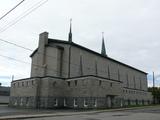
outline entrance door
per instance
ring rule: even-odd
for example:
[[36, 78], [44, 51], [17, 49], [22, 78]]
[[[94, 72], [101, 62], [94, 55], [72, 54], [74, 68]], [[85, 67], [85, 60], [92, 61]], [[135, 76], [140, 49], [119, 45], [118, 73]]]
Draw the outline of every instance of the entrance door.
[[112, 106], [112, 101], [111, 96], [107, 96], [107, 105], [110, 109]]
[[106, 96], [107, 98], [107, 106], [108, 108], [112, 108], [114, 103], [114, 96], [112, 95], [108, 95]]

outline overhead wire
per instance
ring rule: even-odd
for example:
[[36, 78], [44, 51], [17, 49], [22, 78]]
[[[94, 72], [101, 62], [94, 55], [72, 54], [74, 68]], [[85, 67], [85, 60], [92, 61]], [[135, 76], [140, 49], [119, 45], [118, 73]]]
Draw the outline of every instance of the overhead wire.
[[[29, 11], [30, 9], [32, 9], [31, 11], [24, 15], [24, 16], [20, 17], [20, 19], [17, 20], [16, 22], [14, 22], [14, 24], [30, 13], [30, 12], [33, 12], [33, 11], [45, 3], [49, 0], [45, 0], [45, 1], [43, 0], [35, 4], [38, 4], [38, 6], [37, 7], [33, 8], [35, 5], [32, 6], [31, 8], [28, 9], [27, 11], [24, 12], [26, 12]], [[0, 39], [0, 41], [6, 42], [5, 42], [16, 46], [25, 49], [25, 50], [34, 51], [30, 49], [2, 39]], [[7, 56], [3, 56], [3, 57], [5, 57], [15, 60], [14, 58], [8, 57]], [[72, 63], [72, 65], [79, 66], [80, 66], [74, 63]], [[0, 32], [2, 32], [7, 29], [8, 27], [10, 27], [9, 25], [7, 28]], [[53, 56], [49, 56], [48, 54], [47, 57], [50, 57], [53, 58]], [[93, 68], [87, 67], [87, 69], [93, 69]], [[63, 60], [63, 62], [67, 62]], [[41, 54], [41, 53], [38, 53], [38, 54]], [[23, 62], [18, 60], [20, 62]], [[44, 1], [43, 3], [42, 1]], [[57, 59], [56, 57], [55, 59]], [[2, 55], [1, 55], [2, 58]], [[13, 25], [11, 24], [11, 25]], [[32, 8], [33, 8], [33, 9]], [[104, 71], [103, 71], [104, 72]]]
[[1, 17], [0, 16], [0, 20], [1, 20], [5, 17], [15, 9], [25, 1], [26, 0], [23, 0], [20, 2], [10, 10]]
[[[43, 0], [37, 3], [39, 4], [35, 7], [35, 5], [31, 7], [31, 8], [26, 11], [25, 10], [26, 14], [21, 17], [20, 15], [19, 18], [20, 19], [18, 19], [14, 22], [8, 26], [8, 27], [1, 31], [2, 32], [6, 30], [8, 28], [13, 25], [26, 16], [35, 10], [48, 1], [48, 0], [43, 1], [45, 0]], [[16, 46], [22, 48], [26, 50], [32, 51], [34, 51], [30, 49], [16, 44], [2, 39], [0, 39], [0, 41], [2, 41]], [[22, 61], [18, 60], [15, 59], [7, 56], [0, 55], [2, 57], [3, 57], [14, 60], [21, 62], [22, 62]], [[89, 67], [88, 67], [84, 66], [88, 69], [96, 71], [94, 70], [96, 69]], [[53, 58], [56, 59], [58, 59], [52, 56], [46, 55], [47, 57], [51, 57], [53, 60]], [[71, 63], [72, 65], [79, 66], [79, 64]], [[101, 70], [97, 70], [100, 72], [107, 73], [107, 72]], [[68, 62], [64, 60], [63, 60], [63, 62]], [[37, 54], [41, 54], [43, 53], [39, 53]], [[28, 10], [33, 9], [30, 11]], [[23, 61], [24, 62], [22, 63], [27, 63], [25, 62]], [[116, 74], [118, 73], [113, 73]]]
[[[33, 51], [35, 51], [29, 48], [23, 47], [25, 46], [18, 45], [16, 44], [3, 39], [0, 39], [0, 41], [2, 41], [6, 43], [11, 44], [17, 47], [19, 47], [26, 50]], [[92, 67], [83, 66], [83, 68], [87, 68], [85, 69], [90, 70], [90, 73], [92, 71], [93, 72], [96, 70]], [[79, 67], [81, 65], [71, 62], [71, 65], [75, 65], [74, 66], [74, 67], [72, 66], [71, 66], [73, 70], [74, 68], [75, 70], [75, 67]], [[51, 59], [58, 59], [56, 57], [48, 55], [44, 55], [47, 57]], [[108, 72], [104, 70], [98, 70], [99, 73], [108, 74]], [[15, 58], [10, 58], [12, 57], [5, 56], [6, 58], [16, 60]], [[126, 77], [126, 74], [125, 73], [123, 74], [122, 73], [120, 74], [122, 78], [122, 76], [125, 77]], [[118, 75], [118, 73], [114, 72], [116, 73], [111, 72], [113, 73], [110, 72], [110, 74], [114, 74]], [[68, 63], [68, 61], [67, 60], [63, 60], [64, 63]], [[37, 54], [42, 54], [44, 53], [37, 52]], [[24, 61], [17, 60], [20, 62], [23, 62], [24, 64]], [[55, 71], [55, 69], [50, 69], [53, 70]], [[39, 65], [35, 65], [33, 66], [37, 66]], [[38, 66], [41, 67], [43, 66]], [[0, 56], [2, 56], [1, 54]], [[30, 62], [29, 64], [31, 64]], [[67, 74], [66, 72], [65, 74]], [[136, 78], [138, 78], [137, 76]]]
[[34, 51], [30, 49], [19, 45], [12, 42], [6, 41], [8, 40], [0, 39], [0, 41], [13, 45], [17, 47], [22, 48], [29, 51]]
[[[0, 41], [10, 44], [23, 49], [31, 51], [35, 51], [29, 48], [27, 48], [23, 46], [13, 43], [3, 39], [0, 39]], [[12, 59], [23, 63], [27, 63], [20, 60], [16, 60], [15, 58], [7, 57], [9, 56], [4, 56], [0, 55], [1, 57], [5, 57], [9, 59]], [[71, 65], [74, 65], [70, 67], [73, 69], [75, 69], [75, 67], [79, 67], [79, 64], [78, 64], [71, 62]], [[85, 66], [82, 68], [86, 68], [88, 70], [92, 71], [92, 72], [96, 70], [92, 67], [89, 67]], [[56, 57], [48, 55], [44, 55], [50, 59], [58, 59]], [[99, 70], [99, 72], [104, 73], [108, 73], [105, 71]], [[63, 60], [64, 63], [68, 63], [67, 60]], [[44, 53], [37, 52], [37, 54], [42, 54]], [[58, 60], [60, 60], [59, 57]], [[38, 65], [33, 65], [36, 66]], [[112, 73], [115, 74], [117, 73]], [[54, 70], [55, 72], [55, 69]]]
[[21, 20], [34, 11], [40, 7], [47, 2], [49, 1], [47, 0], [43, 0], [39, 1], [39, 2], [35, 4], [24, 12], [13, 21], [4, 26], [0, 31], [0, 33], [4, 32], [5, 31], [9, 28], [14, 25]]
[[[0, 57], [3, 57], [9, 59], [9, 60], [13, 60], [18, 62], [27, 64], [37, 67], [44, 68], [44, 66], [42, 65], [40, 65], [32, 63], [26, 62], [21, 60], [15, 59], [15, 58], [3, 55], [0, 55]], [[48, 73], [50, 70], [50, 72], [54, 72], [58, 73], [59, 71], [56, 69], [51, 68], [47, 68]], [[61, 72], [65, 75], [68, 75], [68, 73], [63, 71]], [[106, 72], [102, 71], [104, 72], [100, 71], [97, 73], [104, 73], [102, 74], [106, 73], [108, 72]], [[117, 75], [116, 73], [110, 72], [110, 75], [112, 75], [116, 74]], [[93, 70], [92, 68], [93, 72], [92, 70], [93, 74], [92, 72], [93, 75], [95, 71], [95, 69]], [[76, 71], [76, 69], [72, 67], [72, 69], [75, 69]], [[122, 75], [121, 74], [121, 76], [122, 76]]]
[[[32, 65], [37, 67], [44, 68], [44, 66], [42, 65], [40, 65], [32, 63], [27, 62], [17, 59], [15, 59], [15, 58], [4, 55], [1, 55], [0, 53], [0, 57], [1, 57], [11, 60], [21, 63]], [[49, 72], [50, 71], [58, 73], [58, 70], [51, 68], [47, 68]], [[68, 74], [66, 73], [62, 72], [65, 74]]]

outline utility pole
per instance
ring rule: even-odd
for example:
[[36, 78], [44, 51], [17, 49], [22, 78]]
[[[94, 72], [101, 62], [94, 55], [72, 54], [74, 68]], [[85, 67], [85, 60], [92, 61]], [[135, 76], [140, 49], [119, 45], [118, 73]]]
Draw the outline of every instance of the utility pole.
[[155, 80], [154, 71], [153, 74], [153, 104], [155, 104]]
[[13, 74], [11, 80], [12, 78], [12, 82], [14, 80], [14, 76]]

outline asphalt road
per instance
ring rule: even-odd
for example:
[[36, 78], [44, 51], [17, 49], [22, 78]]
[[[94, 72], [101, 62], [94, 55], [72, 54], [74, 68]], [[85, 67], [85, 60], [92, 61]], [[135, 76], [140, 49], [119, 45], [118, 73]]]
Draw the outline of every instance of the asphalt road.
[[159, 114], [143, 113], [136, 113], [120, 112], [110, 113], [106, 112], [108, 113], [101, 113], [90, 115], [79, 115], [69, 116], [53, 117], [38, 118], [30, 119], [26, 119], [29, 120], [160, 120], [160, 116]]
[[1, 116], [16, 115], [24, 115], [25, 114], [26, 115], [35, 114], [50, 113], [65, 112], [66, 111], [67, 113], [67, 110], [60, 110], [46, 109], [48, 110], [44, 109], [30, 109], [16, 108], [8, 107], [8, 105], [0, 105], [0, 118]]
[[160, 120], [160, 107], [154, 107], [152, 108], [139, 109], [133, 110], [116, 111], [112, 112], [102, 112], [92, 113], [88, 113], [84, 114], [84, 113], [77, 115], [58, 116], [50, 117], [35, 118], [31, 119], [32, 118], [28, 119], [25, 120]]
[[43, 114], [47, 113], [51, 114], [62, 113], [62, 114], [66, 112], [66, 113], [70, 113], [66, 115], [63, 115], [59, 116], [55, 115], [52, 117], [48, 117], [32, 118], [24, 119], [27, 120], [160, 120], [160, 106], [153, 107], [149, 107], [145, 108], [129, 110], [106, 112], [107, 111], [89, 112], [80, 112], [80, 114], [71, 114], [74, 113], [73, 110], [39, 110], [27, 109], [23, 109], [9, 108], [6, 106], [0, 106], [0, 116], [13, 115], [21, 115], [40, 114], [44, 113]]

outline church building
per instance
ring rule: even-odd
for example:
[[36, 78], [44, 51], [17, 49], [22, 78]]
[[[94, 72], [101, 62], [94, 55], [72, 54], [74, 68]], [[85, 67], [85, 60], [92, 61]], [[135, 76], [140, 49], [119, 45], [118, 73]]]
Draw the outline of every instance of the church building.
[[14, 107], [33, 108], [77, 108], [75, 109], [84, 108], [109, 108], [122, 107], [132, 105], [147, 105], [152, 103], [152, 96], [150, 92], [148, 92], [147, 77], [147, 73], [124, 63], [118, 61], [114, 59], [107, 56], [104, 42], [104, 37], [102, 37], [102, 45], [101, 54], [73, 42], [72, 39], [72, 32], [70, 27], [70, 30], [68, 40], [61, 40], [48, 38], [48, 33], [46, 32], [39, 34], [39, 43], [38, 47], [30, 56], [32, 59], [31, 74], [30, 78], [21, 79], [12, 81], [11, 86], [10, 101], [9, 105]]

